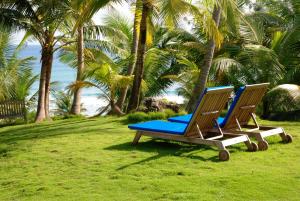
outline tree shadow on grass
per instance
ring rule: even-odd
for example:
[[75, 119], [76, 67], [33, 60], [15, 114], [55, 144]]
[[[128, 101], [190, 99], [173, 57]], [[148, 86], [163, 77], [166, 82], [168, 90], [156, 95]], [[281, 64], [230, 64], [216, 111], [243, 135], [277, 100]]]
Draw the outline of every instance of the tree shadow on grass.
[[112, 123], [108, 118], [107, 121], [101, 121], [101, 125], [95, 121], [91, 120], [85, 120], [67, 121], [51, 123], [31, 124], [23, 126], [18, 126], [12, 127], [6, 130], [0, 130], [0, 143], [6, 144], [8, 145], [12, 144], [16, 144], [20, 141], [26, 140], [41, 139], [61, 136], [66, 135], [74, 135], [78, 134], [82, 135], [95, 134], [106, 134], [112, 132], [117, 132], [118, 127], [113, 125], [109, 124], [102, 126], [107, 123]]
[[[167, 156], [174, 156], [181, 157], [203, 161], [207, 161], [220, 162], [218, 158], [218, 151], [209, 146], [203, 145], [195, 145], [183, 143], [166, 141], [164, 140], [156, 140], [152, 139], [152, 140], [141, 142], [137, 145], [132, 145], [131, 142], [128, 142], [107, 147], [104, 149], [107, 150], [132, 151], [136, 151], [149, 152], [157, 153], [157, 155], [146, 158], [142, 160], [119, 167], [117, 170], [121, 170], [134, 165], [140, 164]], [[214, 150], [216, 153], [216, 155], [212, 157], [207, 158], [194, 154], [201, 152], [205, 152], [208, 150]]]

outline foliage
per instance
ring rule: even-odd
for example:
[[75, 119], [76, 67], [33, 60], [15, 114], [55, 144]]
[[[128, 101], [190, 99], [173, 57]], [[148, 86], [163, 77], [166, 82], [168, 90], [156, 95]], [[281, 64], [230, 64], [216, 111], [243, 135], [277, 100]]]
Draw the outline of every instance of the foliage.
[[11, 44], [12, 38], [11, 34], [7, 31], [1, 30], [0, 33], [0, 50], [1, 48], [0, 55], [0, 100], [6, 100], [10, 99], [17, 100], [26, 100], [29, 105], [34, 97], [29, 97], [31, 88], [34, 82], [38, 80], [38, 75], [34, 75], [31, 66], [32, 66], [33, 57], [19, 58], [19, 53], [20, 49], [18, 49], [13, 45]]
[[153, 120], [166, 119], [167, 116], [166, 115], [164, 112], [150, 112], [148, 113], [149, 119]]
[[130, 123], [134, 123], [141, 122], [149, 120], [149, 118], [148, 114], [147, 114], [144, 112], [133, 112], [135, 113], [131, 113], [127, 115], [127, 121]]
[[147, 113], [143, 112], [137, 112], [131, 113], [127, 115], [127, 119], [128, 123], [134, 123], [147, 121], [152, 120], [166, 120], [170, 117], [184, 115], [187, 113], [183, 111], [178, 112], [180, 113], [176, 113], [172, 110], [170, 109], [166, 109], [161, 112], [151, 112]]
[[[54, 115], [59, 116], [63, 116], [67, 117], [71, 114], [71, 110], [73, 99], [73, 97], [71, 93], [67, 93], [63, 91], [56, 91], [52, 94], [54, 95], [56, 108], [54, 111]], [[81, 106], [81, 111], [84, 112], [85, 110], [86, 109]], [[72, 115], [75, 116], [77, 115]]]
[[296, 85], [289, 84], [285, 84], [283, 85], [279, 85], [268, 92], [264, 98], [264, 102], [267, 106], [268, 111], [269, 113], [288, 112], [300, 110], [300, 87]]

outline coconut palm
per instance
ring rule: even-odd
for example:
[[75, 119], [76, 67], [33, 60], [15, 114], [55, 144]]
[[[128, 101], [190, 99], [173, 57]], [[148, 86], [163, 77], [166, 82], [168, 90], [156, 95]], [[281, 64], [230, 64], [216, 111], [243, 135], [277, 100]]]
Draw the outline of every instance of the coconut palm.
[[181, 73], [177, 74], [167, 75], [162, 78], [170, 79], [174, 81], [179, 85], [176, 89], [178, 95], [182, 96], [187, 100], [189, 100], [190, 99], [192, 95], [192, 91], [199, 76], [200, 72], [199, 68], [196, 63], [195, 63], [191, 61], [186, 58], [183, 58], [177, 62], [180, 64], [186, 66], [186, 67]]
[[[77, 75], [76, 80], [78, 81], [82, 81], [82, 74], [84, 70], [84, 25], [86, 25], [90, 22], [93, 15], [106, 5], [111, 2], [119, 2], [119, 0], [74, 0], [70, 2], [70, 12], [75, 20], [75, 24], [73, 28], [74, 33], [76, 29], [77, 37]], [[74, 91], [74, 95], [71, 112], [73, 114], [80, 114], [81, 98], [81, 88], [79, 88]]]
[[145, 53], [147, 50], [147, 42], [151, 41], [151, 37], [150, 33], [153, 33], [153, 27], [151, 19], [153, 15], [158, 16], [159, 20], [157, 21], [163, 21], [166, 26], [172, 27], [176, 27], [180, 18], [189, 11], [191, 11], [197, 15], [199, 14], [198, 9], [189, 2], [191, 1], [179, 0], [165, 0], [159, 1], [147, 0], [143, 0], [141, 6], [141, 19], [139, 28], [138, 47], [137, 45], [136, 61], [134, 75], [135, 75], [130, 97], [127, 110], [128, 111], [136, 110], [139, 104], [141, 82], [143, 78], [144, 74], [144, 61]]
[[30, 99], [29, 94], [30, 96], [30, 90], [35, 81], [38, 79], [38, 76], [33, 74], [32, 70], [30, 67], [34, 58], [32, 57], [23, 58], [19, 58], [19, 50], [15, 46], [10, 44], [12, 37], [9, 32], [1, 30], [0, 33], [0, 50], [1, 48], [0, 55], [0, 100], [21, 100], [26, 101]]
[[[136, 0], [135, 5], [134, 21], [132, 29], [132, 33], [131, 50], [131, 55], [130, 62], [129, 62], [126, 74], [127, 75], [129, 76], [133, 74], [135, 65], [136, 55], [137, 47], [138, 43], [137, 39], [139, 34], [138, 30], [140, 23], [140, 9], [142, 2], [142, 0]], [[116, 104], [122, 110], [124, 106], [125, 101], [127, 96], [128, 91], [128, 87], [127, 87], [120, 89], [120, 95]]]
[[153, 5], [153, 1], [151, 0], [142, 0], [142, 9], [140, 25], [139, 30], [139, 35], [137, 48], [136, 59], [136, 64], [134, 74], [134, 80], [133, 85], [131, 90], [131, 94], [127, 110], [128, 111], [136, 110], [138, 106], [139, 102], [140, 92], [144, 71], [144, 56], [146, 49], [147, 31], [147, 21], [149, 21], [150, 13], [152, 10], [154, 6]]
[[[300, 72], [300, 61], [299, 57], [300, 47], [300, 4], [299, 0], [290, 0], [286, 1], [282, 1], [260, 2], [265, 10], [260, 12], [266, 19], [270, 19], [268, 24], [265, 25], [266, 30], [271, 30], [270, 37], [270, 44], [267, 45], [276, 52], [279, 57], [280, 63], [286, 67], [286, 73], [282, 83], [289, 83], [300, 84], [299, 80]], [[269, 16], [276, 16], [275, 20]]]
[[225, 43], [219, 52], [219, 54], [213, 64], [212, 71], [216, 78], [220, 84], [229, 84], [240, 85], [248, 83], [266, 82], [270, 82], [272, 87], [281, 83], [299, 83], [298, 79], [300, 62], [299, 57], [299, 41], [300, 37], [299, 28], [299, 22], [297, 12], [299, 13], [299, 5], [294, 1], [285, 1], [272, 4], [265, 2], [258, 7], [261, 9], [251, 13], [246, 17], [251, 20], [252, 25], [255, 29], [256, 36], [259, 36], [257, 41], [253, 40], [252, 33], [244, 28], [240, 30], [241, 39], [231, 37], [228, 43], [224, 42]]
[[[117, 107], [116, 103], [117, 99], [116, 95], [118, 90], [127, 86], [131, 84], [134, 76], [127, 76], [119, 75], [117, 70], [117, 66], [104, 62], [101, 64], [97, 62], [93, 63], [90, 62], [84, 74], [86, 81], [77, 82], [69, 86], [70, 89], [73, 90], [77, 88], [90, 87], [94, 87], [98, 89], [100, 93], [100, 97], [105, 99], [109, 103], [110, 109], [109, 114], [115, 114], [119, 115], [123, 114], [121, 110]], [[105, 109], [109, 109], [106, 106]], [[100, 112], [103, 113], [104, 111]]]
[[26, 32], [24, 39], [24, 42], [27, 38], [32, 37], [40, 43], [41, 47], [41, 68], [39, 88], [36, 122], [39, 122], [49, 118], [49, 102], [50, 82], [53, 58], [53, 54], [55, 50], [55, 46], [62, 37], [57, 35], [59, 29], [63, 27], [68, 19], [68, 12], [66, 12], [69, 5], [69, 1], [65, 0], [44, 1], [32, 0], [7, 0], [5, 1], [1, 1], [0, 6], [0, 13], [1, 11], [0, 20], [1, 24], [7, 27], [12, 27], [16, 29], [25, 30]]

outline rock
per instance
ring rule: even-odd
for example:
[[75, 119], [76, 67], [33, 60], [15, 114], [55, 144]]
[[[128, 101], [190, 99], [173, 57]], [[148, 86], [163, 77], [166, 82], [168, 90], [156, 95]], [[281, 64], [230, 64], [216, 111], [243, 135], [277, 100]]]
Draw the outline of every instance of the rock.
[[165, 109], [170, 109], [177, 113], [179, 112], [180, 106], [179, 104], [172, 102], [168, 102], [164, 99], [162, 100], [156, 99], [152, 97], [148, 97], [150, 98], [145, 98], [143, 102], [143, 105], [139, 107], [139, 111], [148, 112], [156, 112], [161, 111]]

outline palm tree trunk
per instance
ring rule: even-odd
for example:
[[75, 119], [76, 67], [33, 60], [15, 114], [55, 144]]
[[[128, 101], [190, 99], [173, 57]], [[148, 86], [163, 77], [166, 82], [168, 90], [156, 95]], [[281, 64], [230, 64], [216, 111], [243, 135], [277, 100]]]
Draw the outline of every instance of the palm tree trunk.
[[[53, 58], [53, 54], [52, 52], [50, 56], [49, 54], [49, 61], [46, 67], [46, 72], [45, 89], [45, 115], [46, 119], [50, 119], [49, 111], [50, 105], [50, 84], [51, 78], [52, 66]], [[52, 50], [49, 51], [53, 52], [53, 48]]]
[[[138, 24], [138, 9], [139, 11], [138, 4], [139, 4], [141, 0], [137, 0], [136, 5], [134, 21], [132, 37], [131, 56], [132, 57], [127, 70], [127, 74], [128, 76], [132, 75], [133, 71], [134, 71], [136, 56], [137, 47], [138, 43], [137, 38], [137, 30], [136, 28]], [[120, 94], [120, 95], [116, 104], [122, 111], [127, 94], [128, 90], [128, 86], [126, 87], [121, 89]]]
[[146, 0], [143, 0], [142, 15], [140, 25], [139, 44], [138, 42], [137, 54], [136, 65], [134, 75], [135, 75], [131, 92], [131, 94], [127, 111], [128, 112], [132, 111], [137, 109], [139, 104], [139, 98], [140, 94], [141, 84], [143, 78], [144, 70], [144, 57], [146, 49], [147, 26], [147, 19], [149, 11], [149, 8], [145, 1]]
[[40, 77], [39, 89], [38, 96], [37, 114], [36, 115], [35, 122], [39, 122], [43, 121], [46, 117], [45, 110], [45, 89], [46, 73], [46, 69], [45, 60], [42, 55], [42, 63]]
[[42, 55], [41, 60], [42, 64], [41, 66], [40, 81], [39, 86], [38, 101], [37, 112], [35, 120], [35, 122], [40, 122], [44, 120], [49, 117], [49, 99], [50, 81], [51, 73], [53, 58], [53, 43], [52, 39], [54, 39], [48, 35], [46, 37], [46, 43], [42, 45]]
[[[79, 26], [77, 30], [78, 34], [78, 38], [77, 55], [77, 60], [78, 64], [77, 71], [77, 76], [76, 80], [77, 82], [82, 80], [82, 75], [84, 68], [84, 44], [83, 31], [83, 27], [81, 26]], [[72, 102], [71, 114], [79, 115], [81, 111], [81, 88], [77, 88], [74, 92], [73, 103]]]
[[114, 90], [111, 88], [109, 89], [110, 93], [110, 98], [109, 102], [111, 109], [108, 113], [108, 115], [117, 115], [119, 116], [124, 114], [116, 104], [115, 101], [115, 90]]
[[[188, 112], [192, 112], [196, 106], [198, 98], [202, 94], [205, 89], [209, 73], [211, 67], [214, 54], [216, 45], [214, 40], [210, 39], [208, 43], [208, 46], [206, 54], [204, 58], [204, 64], [202, 68], [198, 79], [193, 90], [191, 98], [188, 103], [186, 109]], [[213, 18], [215, 22], [217, 27], [219, 27], [221, 14], [221, 9], [217, 4], [214, 8], [213, 13]]]

